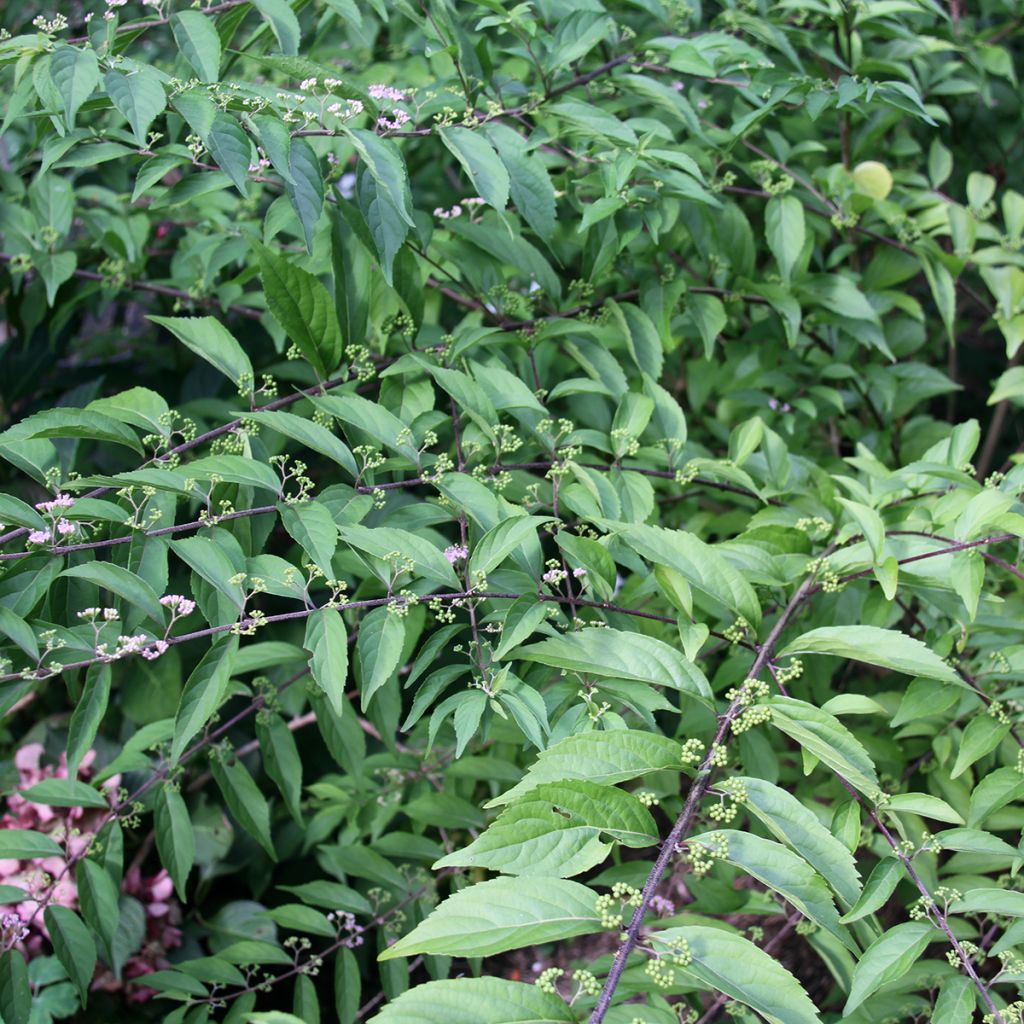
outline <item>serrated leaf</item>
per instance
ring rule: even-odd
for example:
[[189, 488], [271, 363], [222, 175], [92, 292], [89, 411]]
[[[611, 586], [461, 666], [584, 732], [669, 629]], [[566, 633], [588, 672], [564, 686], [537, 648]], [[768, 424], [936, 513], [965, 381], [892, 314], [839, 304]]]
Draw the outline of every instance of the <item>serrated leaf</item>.
[[162, 626], [165, 620], [164, 612], [156, 593], [148, 583], [136, 574], [121, 566], [112, 563], [100, 562], [91, 562], [69, 568], [63, 571], [62, 576], [86, 580], [105, 590], [120, 597], [143, 612], [155, 622]]
[[72, 714], [69, 725], [66, 752], [68, 775], [73, 778], [77, 777], [79, 764], [93, 744], [100, 723], [106, 713], [111, 685], [111, 668], [109, 664], [98, 664], [89, 667], [82, 694]]
[[231, 636], [212, 647], [192, 672], [182, 692], [176, 716], [171, 752], [171, 761], [176, 763], [193, 737], [201, 730], [217, 710], [225, 697], [231, 673], [232, 663], [238, 648], [238, 636]]
[[222, 111], [218, 111], [210, 129], [204, 140], [213, 158], [221, 169], [227, 174], [243, 196], [248, 196], [248, 172], [252, 151], [252, 144], [239, 123], [234, 117]]
[[889, 812], [906, 812], [920, 815], [929, 819], [961, 825], [965, 824], [964, 819], [945, 801], [929, 794], [915, 793], [893, 795], [885, 805], [885, 810]]
[[952, 668], [922, 642], [898, 631], [867, 625], [852, 625], [818, 628], [801, 635], [779, 652], [779, 656], [805, 654], [823, 654], [846, 658], [889, 669], [912, 676], [921, 676], [961, 685], [961, 681]]
[[109, 873], [96, 861], [86, 859], [78, 861], [75, 877], [77, 883], [80, 911], [92, 930], [100, 939], [106, 960], [110, 964], [114, 963], [114, 943], [120, 919], [118, 889]]
[[936, 1001], [931, 1019], [934, 1024], [971, 1024], [976, 1006], [976, 994], [972, 979], [962, 976], [949, 977], [943, 981]]
[[137, 435], [131, 428], [111, 417], [95, 412], [67, 407], [62, 407], [37, 413], [27, 417], [0, 434], [0, 445], [8, 445], [14, 442], [55, 438], [75, 438], [90, 439], [128, 447], [139, 454], [143, 454]]
[[561, 940], [602, 930], [595, 908], [596, 897], [592, 890], [578, 883], [563, 879], [533, 878], [526, 887], [518, 879], [501, 877], [480, 883], [453, 894], [436, 907], [426, 920], [379, 955], [379, 961], [423, 953], [457, 956], [488, 956], [520, 947]]
[[337, 366], [341, 358], [343, 344], [334, 304], [325, 286], [315, 277], [264, 246], [257, 244], [256, 249], [264, 289], [270, 310], [303, 355], [322, 379]]
[[282, 53], [286, 55], [297, 55], [301, 36], [301, 28], [296, 16], [287, 0], [253, 0], [253, 5], [271, 27]]
[[88, 928], [72, 910], [58, 905], [49, 905], [44, 912], [44, 921], [58, 959], [77, 989], [82, 1005], [86, 1004], [89, 989], [95, 969], [97, 957], [96, 947]]
[[841, 920], [845, 923], [851, 923], [879, 910], [884, 906], [895, 889], [903, 874], [902, 864], [896, 857], [888, 857], [879, 861], [867, 879], [861, 897]]
[[612, 786], [602, 786], [585, 779], [540, 785], [506, 808], [492, 824], [467, 848], [448, 855], [433, 865], [435, 869], [448, 866], [482, 867], [512, 875], [567, 877], [586, 871], [602, 862], [610, 851], [612, 840], [637, 848], [657, 843], [657, 827], [648, 810], [636, 797]]
[[115, 106], [126, 118], [140, 147], [148, 147], [148, 129], [155, 119], [164, 112], [166, 105], [166, 96], [160, 77], [153, 69], [140, 65], [128, 75], [112, 69], [108, 70], [104, 77], [105, 88]]
[[715, 845], [714, 836], [725, 835], [727, 851], [726, 859], [774, 890], [811, 920], [831, 934], [855, 955], [860, 951], [842, 925], [824, 879], [804, 859], [781, 844], [742, 831], [725, 829], [704, 836], [696, 835], [689, 841], [696, 844]]
[[724, 994], [749, 1006], [774, 1024], [821, 1024], [816, 1009], [797, 979], [773, 957], [743, 937], [727, 930], [700, 926], [686, 926], [651, 933], [651, 940], [656, 949], [667, 951], [672, 940], [685, 939], [693, 961], [682, 971], [709, 989]]
[[488, 137], [497, 150], [509, 176], [511, 197], [516, 209], [538, 236], [546, 242], [550, 242], [554, 231], [556, 212], [556, 199], [554, 187], [543, 163], [537, 156], [526, 152], [522, 138], [509, 127], [493, 122], [486, 129]]
[[197, 74], [201, 81], [209, 83], [218, 81], [221, 56], [221, 42], [212, 18], [197, 11], [185, 10], [171, 15], [170, 23], [174, 37], [182, 53]]
[[155, 802], [155, 833], [157, 848], [161, 862], [171, 877], [180, 900], [185, 901], [187, 879], [195, 860], [196, 848], [194, 828], [186, 804], [177, 790], [165, 785], [160, 787]]
[[[278, 714], [270, 713], [257, 718], [256, 731], [265, 771], [281, 793], [289, 812], [298, 825], [302, 822], [300, 806], [302, 791], [303, 767], [293, 732]], [[324, 726], [318, 715], [318, 725]]]
[[106, 810], [110, 807], [108, 799], [100, 792], [88, 784], [72, 778], [48, 778], [20, 792], [20, 796], [29, 802], [57, 807], [82, 807]]
[[62, 101], [69, 128], [74, 129], [78, 110], [100, 83], [99, 63], [95, 51], [89, 47], [79, 47], [67, 45], [57, 45], [50, 58], [50, 75]]
[[765, 229], [768, 245], [778, 264], [784, 281], [789, 282], [794, 267], [803, 249], [805, 238], [805, 223], [803, 205], [795, 196], [784, 195], [771, 198], [765, 206]]
[[250, 419], [268, 428], [294, 440], [316, 452], [327, 457], [345, 469], [355, 478], [359, 472], [354, 457], [348, 447], [333, 433], [321, 424], [283, 410], [249, 413], [245, 419]]
[[376, 1024], [436, 1024], [440, 1022], [471, 1021], [475, 1024], [567, 1024], [577, 1019], [567, 1004], [559, 997], [542, 991], [535, 985], [492, 977], [434, 981], [414, 987], [390, 1002], [371, 1020]]
[[546, 517], [538, 516], [515, 516], [503, 521], [489, 531], [474, 545], [470, 556], [469, 567], [470, 574], [481, 573], [486, 575], [496, 568], [521, 545], [532, 538], [536, 538], [538, 529], [550, 520]]
[[282, 524], [288, 533], [300, 546], [314, 564], [321, 569], [327, 579], [335, 578], [332, 563], [338, 540], [338, 527], [327, 508], [314, 500], [297, 503], [283, 503], [278, 506]]
[[500, 806], [509, 803], [543, 783], [579, 779], [609, 785], [635, 778], [649, 773], [678, 765], [682, 747], [678, 742], [665, 736], [634, 730], [615, 730], [571, 735], [540, 752], [524, 779], [511, 789], [487, 803], [486, 807]]
[[0, 954], [0, 1010], [5, 1024], [29, 1024], [32, 1013], [33, 998], [26, 963], [22, 953], [14, 949], [9, 949]]
[[786, 697], [774, 696], [764, 702], [772, 708], [772, 724], [795, 741], [807, 752], [839, 773], [854, 787], [873, 800], [879, 793], [879, 783], [873, 762], [861, 744], [837, 718], [808, 703]]
[[236, 759], [229, 763], [215, 757], [210, 760], [211, 773], [219, 788], [232, 815], [246, 832], [254, 838], [273, 861], [277, 858], [270, 832], [270, 813], [266, 799], [241, 761]]
[[324, 209], [324, 181], [318, 157], [312, 147], [304, 138], [291, 139], [289, 158], [289, 175], [286, 179], [286, 192], [302, 226], [307, 252], [312, 253], [314, 230]]
[[64, 850], [49, 835], [31, 830], [14, 828], [0, 830], [0, 860], [43, 859], [53, 857], [64, 858]]
[[481, 134], [464, 127], [439, 128], [438, 133], [445, 145], [459, 162], [473, 184], [475, 193], [497, 210], [502, 211], [507, 205], [510, 189], [510, 179], [509, 174], [496, 151]]
[[607, 628], [587, 628], [576, 632], [559, 636], [520, 649], [514, 654], [517, 659], [535, 662], [592, 677], [607, 677], [667, 686], [690, 694], [709, 703], [712, 699], [711, 688], [701, 670], [679, 651], [664, 642], [642, 634]]
[[361, 622], [356, 646], [356, 653], [360, 668], [361, 694], [361, 705], [364, 710], [368, 707], [373, 697], [399, 667], [405, 635], [405, 617], [389, 611], [388, 606], [381, 606], [368, 613]]
[[348, 672], [348, 633], [339, 611], [324, 608], [315, 612], [308, 618], [304, 646], [311, 653], [310, 668], [314, 681], [323, 689], [332, 708], [337, 715], [343, 715], [345, 707], [345, 689]]
[[726, 607], [756, 628], [760, 623], [761, 611], [757, 597], [750, 583], [714, 548], [688, 532], [644, 525], [634, 525], [621, 530], [619, 535], [640, 555], [655, 564], [665, 565], [681, 573], [694, 589]]
[[359, 551], [363, 551], [377, 558], [384, 558], [390, 553], [396, 551], [413, 561], [412, 573], [454, 589], [460, 589], [460, 583], [451, 565], [440, 550], [428, 541], [408, 531], [387, 527], [370, 528], [355, 524], [344, 524], [339, 527], [340, 538]]
[[494, 648], [493, 657], [497, 661], [503, 658], [513, 649], [521, 644], [530, 637], [541, 623], [547, 618], [548, 606], [533, 595], [526, 594], [515, 600], [509, 609], [503, 622], [500, 643]]
[[911, 921], [891, 927], [867, 948], [854, 969], [848, 998], [843, 1010], [844, 1016], [848, 1016], [879, 988], [899, 979], [913, 966], [929, 943], [937, 939], [940, 935], [931, 923], [924, 921]]
[[252, 380], [253, 372], [251, 361], [238, 341], [219, 321], [212, 317], [165, 317], [149, 315], [148, 319], [166, 328], [188, 348], [214, 366], [236, 385], [245, 378]]

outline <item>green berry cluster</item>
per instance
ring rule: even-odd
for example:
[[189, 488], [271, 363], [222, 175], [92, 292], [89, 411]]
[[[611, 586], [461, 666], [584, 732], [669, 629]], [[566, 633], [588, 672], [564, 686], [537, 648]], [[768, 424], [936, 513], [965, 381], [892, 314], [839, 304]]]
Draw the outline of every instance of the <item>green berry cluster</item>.
[[610, 894], [599, 895], [596, 902], [596, 911], [601, 921], [602, 927], [613, 929], [621, 928], [623, 921], [623, 911], [625, 907], [638, 907], [642, 901], [641, 891], [630, 885], [620, 882], [614, 884]]
[[695, 765], [699, 764], [704, 754], [705, 746], [703, 742], [696, 738], [692, 738], [685, 741], [682, 747], [680, 758], [683, 764], [690, 765]]
[[728, 859], [728, 839], [724, 833], [715, 831], [702, 838], [700, 843], [692, 842], [687, 844], [685, 855], [685, 859], [693, 873], [699, 877], [706, 875], [714, 866], [717, 861]]

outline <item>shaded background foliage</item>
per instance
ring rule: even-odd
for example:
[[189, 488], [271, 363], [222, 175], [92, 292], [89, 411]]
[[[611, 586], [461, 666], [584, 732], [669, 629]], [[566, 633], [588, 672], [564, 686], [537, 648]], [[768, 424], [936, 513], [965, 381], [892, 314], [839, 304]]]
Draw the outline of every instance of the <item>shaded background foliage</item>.
[[196, 8], [166, 3], [4, 9], [0, 286], [3, 291], [0, 586], [7, 809], [0, 823], [0, 1015], [10, 1024], [66, 1019], [488, 1021], [702, 1021], [754, 1013], [772, 1021], [1019, 1021], [1020, 861], [1020, 434], [1024, 284], [1019, 4], [896, 0], [771, 3], [237, 0]]

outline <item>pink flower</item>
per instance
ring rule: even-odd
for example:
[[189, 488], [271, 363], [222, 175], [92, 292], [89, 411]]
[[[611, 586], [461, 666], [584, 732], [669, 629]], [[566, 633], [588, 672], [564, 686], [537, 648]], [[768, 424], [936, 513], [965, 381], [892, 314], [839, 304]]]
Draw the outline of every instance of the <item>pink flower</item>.
[[464, 545], [451, 545], [444, 550], [444, 555], [451, 565], [453, 565], [460, 561], [467, 559], [469, 555], [468, 548]]
[[380, 84], [369, 85], [368, 92], [371, 97], [376, 100], [380, 100], [384, 99], [394, 102], [401, 102], [405, 100], [405, 95], [404, 91], [391, 86]]
[[43, 544], [50, 541], [52, 535], [49, 529], [31, 531], [28, 536], [28, 543], [35, 544]]

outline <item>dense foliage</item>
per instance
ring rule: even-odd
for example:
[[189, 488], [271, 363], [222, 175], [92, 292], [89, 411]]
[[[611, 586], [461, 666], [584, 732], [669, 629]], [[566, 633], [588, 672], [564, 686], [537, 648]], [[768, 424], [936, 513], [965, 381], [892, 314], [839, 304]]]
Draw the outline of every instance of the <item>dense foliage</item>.
[[1024, 573], [1017, 566], [1024, 526], [1014, 409], [1024, 398], [1024, 197], [1021, 65], [1024, 19], [1015, 0], [391, 0], [106, 1], [105, 8], [6, 3], [0, 50], [0, 285], [7, 313], [0, 338], [0, 656], [5, 812], [0, 821], [0, 1016], [6, 1024], [123, 1020], [418, 1024], [666, 1024], [713, 1020], [1019, 1022], [1024, 1004], [1024, 803]]

